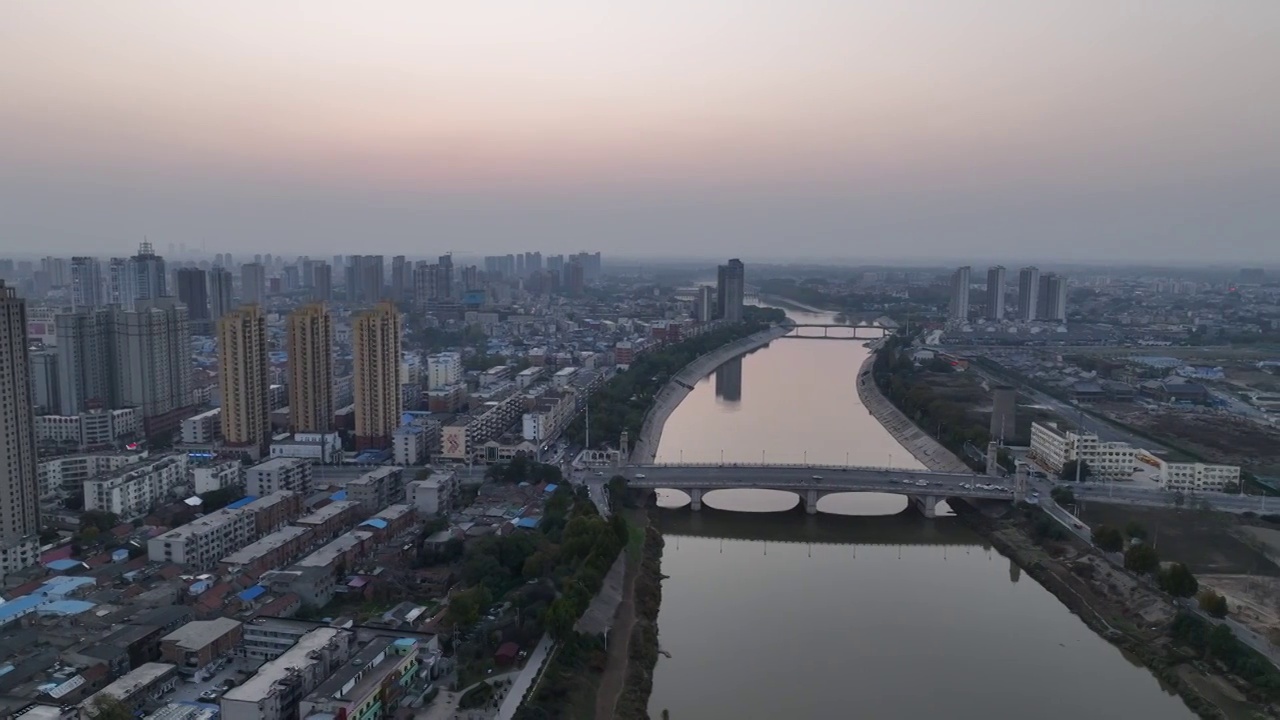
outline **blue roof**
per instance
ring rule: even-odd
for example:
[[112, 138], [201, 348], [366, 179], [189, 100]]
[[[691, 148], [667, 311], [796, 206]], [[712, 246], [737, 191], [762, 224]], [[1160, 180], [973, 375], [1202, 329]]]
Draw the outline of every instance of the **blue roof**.
[[362, 526], [371, 526], [380, 529], [385, 529], [389, 526], [386, 520], [379, 518], [371, 518], [359, 524]]
[[257, 500], [258, 498], [254, 496], [248, 496], [228, 504], [225, 508], [232, 509], [237, 509], [245, 506]]
[[81, 561], [68, 558], [53, 561], [46, 564], [46, 567], [55, 571], [65, 571], [82, 565]]
[[339, 501], [345, 501], [348, 495], [346, 490], [342, 490], [335, 492], [329, 496], [329, 499], [336, 502]]
[[408, 637], [395, 640], [393, 644], [397, 645], [402, 647], [411, 646], [417, 643], [417, 640], [413, 638], [406, 638]]
[[549, 484], [545, 487], [544, 492], [552, 493], [555, 492], [558, 487], [556, 484]]
[[540, 522], [540, 518], [536, 517], [526, 517], [518, 520], [516, 523], [517, 527], [532, 529], [537, 528]]
[[261, 596], [267, 592], [267, 588], [261, 585], [256, 585], [245, 590], [238, 594], [238, 599], [245, 601], [251, 601]]
[[392, 454], [390, 450], [382, 450], [371, 449], [360, 452], [355, 459], [355, 463], [368, 464], [373, 464], [380, 463], [390, 458]]
[[56, 600], [44, 604], [36, 608], [37, 614], [44, 615], [71, 615], [78, 614], [89, 611], [95, 607], [95, 603], [79, 600]]

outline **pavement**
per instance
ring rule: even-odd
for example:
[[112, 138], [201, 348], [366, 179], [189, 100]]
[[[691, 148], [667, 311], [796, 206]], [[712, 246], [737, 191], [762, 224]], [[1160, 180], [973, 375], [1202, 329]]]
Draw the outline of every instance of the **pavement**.
[[502, 704], [499, 709], [497, 716], [498, 720], [511, 720], [520, 706], [526, 692], [536, 679], [552, 646], [552, 642], [549, 634], [545, 634], [528, 658], [526, 664], [515, 679]]

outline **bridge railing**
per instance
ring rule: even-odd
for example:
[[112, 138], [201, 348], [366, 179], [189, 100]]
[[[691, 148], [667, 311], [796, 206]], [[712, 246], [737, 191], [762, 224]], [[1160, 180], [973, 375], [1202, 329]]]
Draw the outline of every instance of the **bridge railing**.
[[940, 473], [924, 469], [919, 470], [900, 467], [805, 463], [779, 463], [775, 464], [761, 463], [715, 462], [678, 462], [676, 463], [653, 463], [635, 466], [636, 469], [650, 468], [654, 469], [711, 468], [773, 469], [784, 470], [815, 469], [855, 472], [885, 472], [899, 474], [939, 475], [965, 475], [961, 473]]

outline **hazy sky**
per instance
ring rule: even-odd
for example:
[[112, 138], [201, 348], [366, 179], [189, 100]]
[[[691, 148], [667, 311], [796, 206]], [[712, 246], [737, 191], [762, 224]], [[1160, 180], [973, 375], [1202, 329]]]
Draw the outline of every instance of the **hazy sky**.
[[144, 234], [162, 248], [171, 242], [231, 251], [427, 253], [599, 249], [607, 254], [876, 259], [972, 258], [1280, 262], [1280, 0], [539, 0], [399, 1], [145, 0], [53, 2], [5, 2], [0, 28], [0, 251], [124, 253]]

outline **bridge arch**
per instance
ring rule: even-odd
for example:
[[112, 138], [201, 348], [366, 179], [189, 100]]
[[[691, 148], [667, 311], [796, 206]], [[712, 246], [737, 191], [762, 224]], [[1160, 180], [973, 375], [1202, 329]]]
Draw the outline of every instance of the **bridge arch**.
[[[787, 487], [715, 488], [682, 487], [678, 488], [656, 487], [661, 506], [671, 509], [688, 507], [692, 511], [700, 511], [704, 504], [719, 511], [753, 513], [786, 512], [802, 509], [809, 514], [823, 513], [846, 516], [875, 516], [899, 514], [905, 510], [915, 509], [927, 517], [935, 517], [938, 505], [946, 499], [935, 495], [919, 495], [881, 490], [834, 489], [830, 490]], [[863, 507], [856, 507], [849, 501], [856, 497]], [[824, 509], [822, 501], [830, 497]]]

